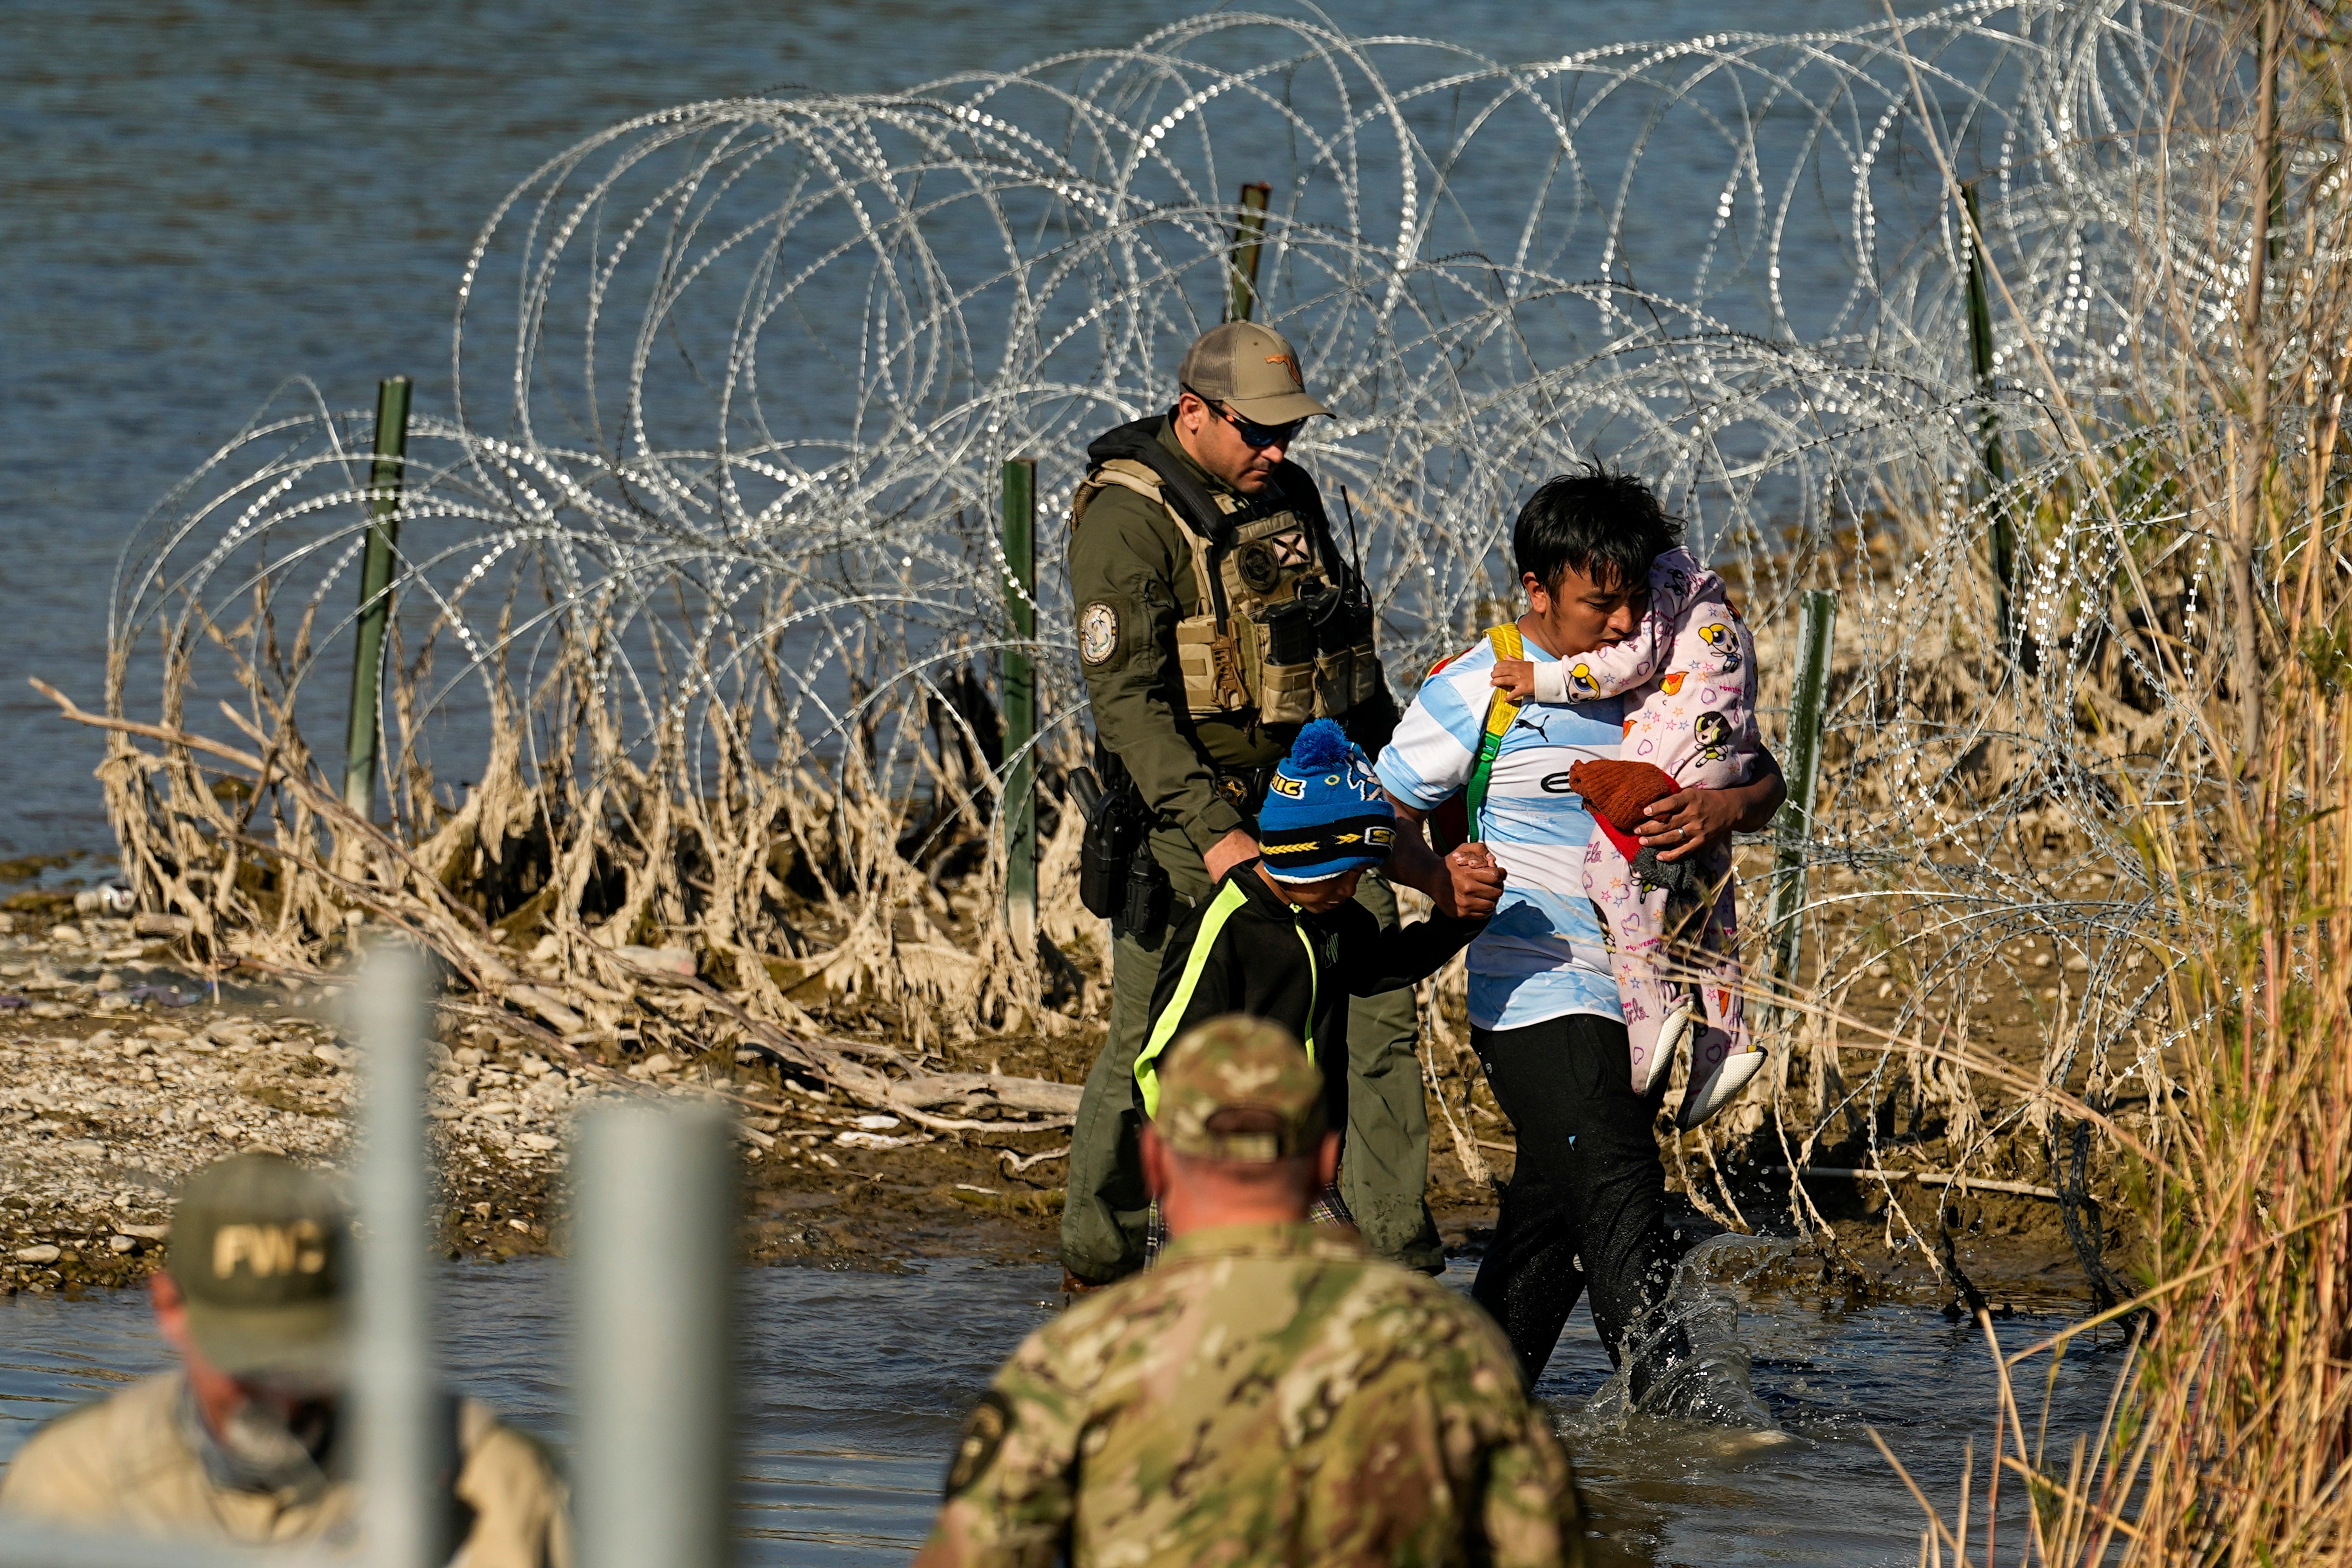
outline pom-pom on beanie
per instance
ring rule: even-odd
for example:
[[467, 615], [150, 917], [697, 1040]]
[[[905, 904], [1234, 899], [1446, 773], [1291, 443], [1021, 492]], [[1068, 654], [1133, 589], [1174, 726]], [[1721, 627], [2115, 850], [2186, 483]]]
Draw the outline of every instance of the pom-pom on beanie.
[[1365, 757], [1336, 721], [1319, 719], [1304, 727], [1271, 780], [1257, 826], [1265, 869], [1276, 879], [1293, 883], [1316, 881], [1377, 866], [1386, 859], [1395, 842], [1395, 816]]

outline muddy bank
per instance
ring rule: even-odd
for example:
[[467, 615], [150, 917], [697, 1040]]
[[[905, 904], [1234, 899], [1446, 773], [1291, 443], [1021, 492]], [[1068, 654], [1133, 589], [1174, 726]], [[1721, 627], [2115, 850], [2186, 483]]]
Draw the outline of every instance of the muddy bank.
[[[181, 965], [131, 919], [10, 913], [0, 934], [0, 1292], [133, 1283], [158, 1261], [173, 1187], [189, 1171], [239, 1150], [268, 1149], [332, 1164], [342, 1161], [355, 1087], [334, 988], [243, 979], [219, 983]], [[451, 1257], [500, 1258], [560, 1249], [568, 1128], [584, 1103], [616, 1095], [713, 1095], [737, 1111], [746, 1188], [746, 1247], [752, 1260], [874, 1269], [942, 1255], [1046, 1262], [1055, 1253], [1067, 1131], [1012, 1121], [939, 1131], [855, 1104], [759, 1050], [607, 1060], [589, 1050], [554, 1046], [459, 1003], [438, 1013], [429, 1109], [443, 1181], [442, 1237]], [[1952, 1263], [1996, 1306], [2014, 1296], [2048, 1304], [2089, 1294], [2055, 1204], [2026, 1195], [1896, 1187], [1831, 1176], [1808, 1180], [1805, 1191], [1834, 1237], [1801, 1243], [1769, 1272], [1793, 1290], [1854, 1300], [1958, 1299]], [[1461, 1061], [1438, 1052], [1433, 1089], [1468, 1111], [1475, 1136], [1454, 1140], [1434, 1099], [1432, 1200], [1450, 1252], [1481, 1252], [1511, 1160], [1510, 1131]], [[1700, 1206], [1763, 1232], [1794, 1234], [1786, 1174], [1765, 1168], [1767, 1139], [1748, 1164], [1727, 1163], [1724, 1182], [1668, 1159], [1675, 1186], [1696, 1185]], [[1087, 1028], [1058, 1037], [988, 1039], [977, 1068], [1073, 1084], [1083, 1079], [1099, 1035]], [[1916, 1247], [1889, 1251], [1907, 1229], [1949, 1250], [1942, 1277]], [[1932, 1139], [1916, 1150], [1923, 1170], [1937, 1161]]]

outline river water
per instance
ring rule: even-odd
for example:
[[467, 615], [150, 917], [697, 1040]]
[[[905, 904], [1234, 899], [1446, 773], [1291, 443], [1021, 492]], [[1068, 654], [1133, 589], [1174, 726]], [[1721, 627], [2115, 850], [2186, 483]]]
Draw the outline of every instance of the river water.
[[[796, 0], [751, 10], [717, 0], [9, 0], [0, 7], [0, 539], [7, 562], [11, 617], [0, 655], [0, 854], [112, 847], [90, 769], [101, 747], [26, 687], [37, 674], [89, 705], [99, 700], [111, 577], [119, 551], [142, 515], [291, 378], [309, 377], [334, 407], [368, 405], [380, 376], [411, 374], [420, 413], [448, 413], [450, 326], [467, 247], [499, 199], [547, 158], [610, 123], [674, 104], [808, 84], [847, 92], [902, 89], [958, 70], [1012, 68], [1066, 50], [1129, 44], [1178, 12], [1055, 0]], [[1787, 32], [1858, 26], [1882, 15], [1868, 0], [1782, 0], [1766, 14], [1730, 14], [1706, 0], [1585, 0], [1533, 8], [1507, 0], [1330, 0], [1323, 13], [1359, 36], [1431, 33], [1502, 61], [1531, 60], [1621, 41], [1687, 37], [1727, 24]], [[1662, 280], [1704, 250], [1723, 171], [1696, 154], [1650, 161], [1630, 229]], [[1790, 274], [1776, 284], [1799, 319], [1834, 300], [1847, 278], [1835, 261], [1837, 213], [1804, 210], [1796, 221], [1827, 226], [1782, 247]], [[1562, 262], [1569, 273], [1611, 268], [1599, 252]], [[1516, 179], [1507, 149], [1478, 177]]]
[[[1561, 1415], [1589, 1497], [1631, 1562], [1701, 1564], [1904, 1565], [1916, 1561], [1919, 1513], [1867, 1436], [1874, 1426], [1933, 1497], [1950, 1504], [1964, 1442], [1987, 1449], [1994, 1399], [1989, 1353], [1979, 1331], [1911, 1306], [1824, 1313], [1780, 1298], [1755, 1303], [1744, 1302], [1739, 1337], [1753, 1363], [1754, 1388], [1785, 1437], [1647, 1420], [1599, 1425], [1579, 1413], [1607, 1380], [1608, 1362], [1580, 1310], [1538, 1392]], [[902, 1562], [927, 1531], [961, 1416], [1017, 1341], [1057, 1309], [1054, 1270], [934, 1260], [900, 1275], [776, 1267], [746, 1274], [741, 1314], [741, 1519], [746, 1563], [776, 1566]], [[447, 1267], [440, 1300], [446, 1363], [458, 1384], [560, 1447], [567, 1435], [565, 1267], [538, 1260]], [[0, 1302], [0, 1460], [42, 1419], [168, 1363], [138, 1294], [80, 1300], [23, 1297]], [[2112, 1383], [2112, 1352], [2070, 1359], [2053, 1392], [2051, 1443], [2059, 1453], [2097, 1423]], [[2063, 1316], [2023, 1311], [1996, 1326], [2011, 1351], [2063, 1325]]]

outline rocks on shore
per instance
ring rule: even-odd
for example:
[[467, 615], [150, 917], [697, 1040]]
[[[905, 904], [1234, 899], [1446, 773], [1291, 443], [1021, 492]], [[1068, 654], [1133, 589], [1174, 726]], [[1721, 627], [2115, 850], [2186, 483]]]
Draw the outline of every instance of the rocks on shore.
[[[356, 1093], [356, 1052], [327, 1019], [326, 995], [315, 987], [280, 1002], [215, 998], [212, 989], [137, 939], [133, 921], [85, 916], [40, 933], [0, 933], [0, 1292], [129, 1282], [150, 1271], [168, 1234], [170, 1195], [187, 1173], [236, 1152], [264, 1150], [331, 1164], [341, 1162]], [[499, 1210], [537, 1209], [535, 1168], [559, 1162], [576, 1101], [616, 1090], [595, 1083], [576, 1060], [555, 1061], [514, 1037], [475, 1026], [455, 1048], [435, 1046], [429, 1106], [451, 1190], [495, 1192]], [[508, 1221], [523, 1236], [545, 1238], [543, 1215]]]

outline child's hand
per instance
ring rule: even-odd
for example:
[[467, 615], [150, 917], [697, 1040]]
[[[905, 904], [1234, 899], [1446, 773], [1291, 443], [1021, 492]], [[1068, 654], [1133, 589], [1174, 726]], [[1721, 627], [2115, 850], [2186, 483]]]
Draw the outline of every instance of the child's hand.
[[1490, 677], [1490, 685], [1506, 692], [1514, 702], [1524, 703], [1534, 694], [1535, 676], [1532, 661], [1525, 659], [1496, 659]]

